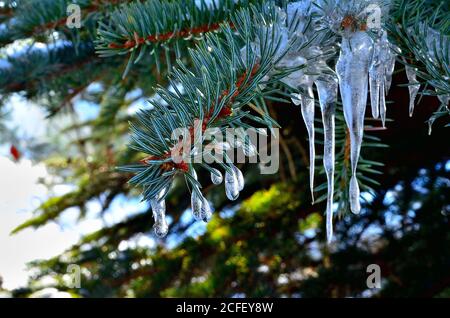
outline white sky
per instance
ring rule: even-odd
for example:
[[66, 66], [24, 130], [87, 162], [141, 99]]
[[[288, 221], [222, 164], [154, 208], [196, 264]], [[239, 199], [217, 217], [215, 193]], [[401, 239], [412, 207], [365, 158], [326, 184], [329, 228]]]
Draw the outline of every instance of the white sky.
[[[49, 178], [47, 171], [43, 164], [33, 165], [30, 160], [23, 158], [18, 162], [13, 161], [9, 152], [10, 144], [0, 145], [0, 274], [4, 280], [3, 288], [10, 289], [25, 286], [27, 281], [26, 263], [36, 259], [42, 259], [52, 257], [62, 252], [78, 240], [79, 234], [73, 229], [64, 229], [55, 223], [48, 224], [36, 230], [28, 229], [11, 236], [10, 232], [18, 225], [30, 218], [34, 209], [47, 197], [47, 189], [38, 183], [39, 178]], [[6, 107], [11, 110], [11, 117], [7, 124], [11, 127], [17, 127], [19, 136], [43, 137], [47, 127], [44, 114], [40, 108], [25, 101], [18, 97], [13, 97]]]
[[3, 288], [11, 289], [26, 285], [28, 275], [25, 269], [26, 263], [36, 259], [42, 259], [56, 256], [78, 240], [79, 234], [74, 230], [64, 230], [55, 223], [48, 224], [36, 230], [27, 229], [15, 235], [10, 235], [11, 230], [32, 216], [31, 210], [46, 196], [47, 190], [41, 185], [37, 184], [38, 178], [47, 176], [46, 168], [41, 164], [33, 166], [29, 160], [22, 160], [16, 163], [5, 157], [0, 157], [0, 265], [0, 274], [4, 280]]

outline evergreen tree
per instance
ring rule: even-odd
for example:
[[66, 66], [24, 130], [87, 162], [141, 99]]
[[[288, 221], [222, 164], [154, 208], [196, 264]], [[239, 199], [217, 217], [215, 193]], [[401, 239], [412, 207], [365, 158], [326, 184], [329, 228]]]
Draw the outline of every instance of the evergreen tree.
[[[35, 216], [11, 231], [15, 233], [59, 220], [68, 209], [77, 207], [82, 221], [91, 202], [101, 202], [99, 217], [108, 213], [115, 202], [142, 198], [148, 203], [142, 211], [86, 236], [60, 256], [30, 264], [36, 273], [26, 288], [14, 291], [15, 296], [28, 296], [43, 288], [42, 279], [50, 275], [55, 278], [54, 287], [77, 296], [396, 296], [448, 296], [450, 283], [447, 272], [450, 256], [445, 248], [449, 242], [448, 159], [444, 126], [448, 123], [450, 92], [450, 4], [443, 0], [319, 0], [315, 1], [231, 0], [155, 0], [133, 1], [97, 0], [14, 0], [0, 3], [0, 39], [3, 61], [0, 70], [0, 91], [2, 104], [18, 94], [46, 108], [50, 120], [63, 123], [53, 143], [44, 145], [30, 141], [18, 149], [15, 134], [0, 126], [3, 141], [12, 144], [11, 153], [19, 161], [22, 154], [44, 162], [53, 175], [74, 186], [74, 191], [48, 199], [37, 209]], [[262, 155], [250, 137], [251, 130], [280, 144], [280, 170], [273, 174], [262, 174], [260, 165], [251, 162]], [[379, 263], [384, 276], [381, 290], [366, 289], [366, 266]], [[225, 133], [231, 128], [239, 132], [231, 142], [212, 141], [203, 134], [210, 130]], [[67, 283], [67, 268], [71, 263], [81, 266], [81, 289]], [[86, 103], [98, 114], [93, 118], [76, 118], [78, 103]], [[143, 234], [155, 241], [154, 249], [126, 243]], [[225, 157], [222, 162], [195, 161], [209, 156], [207, 144]], [[247, 164], [238, 164], [230, 158], [228, 147], [247, 157]], [[186, 128], [183, 136], [172, 138], [176, 128]]]

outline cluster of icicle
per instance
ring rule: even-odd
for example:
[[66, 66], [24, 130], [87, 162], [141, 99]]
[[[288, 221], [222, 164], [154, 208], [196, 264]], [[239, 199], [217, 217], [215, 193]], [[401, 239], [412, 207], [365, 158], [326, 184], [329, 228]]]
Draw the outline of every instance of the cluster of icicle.
[[[386, 32], [381, 29], [376, 40], [372, 39], [366, 31], [346, 31], [342, 36], [339, 57], [334, 71], [328, 67], [326, 59], [315, 59], [313, 63], [306, 63], [305, 67], [282, 80], [292, 87], [297, 88], [299, 92], [292, 95], [293, 104], [300, 105], [302, 117], [307, 129], [309, 141], [310, 165], [310, 188], [313, 202], [315, 159], [315, 138], [314, 133], [315, 101], [313, 85], [317, 91], [324, 130], [324, 148], [323, 162], [328, 184], [326, 215], [326, 224], [327, 242], [331, 241], [333, 233], [333, 203], [335, 159], [335, 111], [338, 89], [341, 97], [346, 124], [348, 128], [350, 137], [350, 145], [351, 177], [349, 187], [349, 200], [351, 211], [357, 215], [360, 211], [360, 191], [356, 175], [356, 170], [360, 154], [364, 128], [364, 120], [369, 88], [373, 118], [381, 117], [384, 127], [386, 116], [386, 104], [385, 97], [391, 85], [395, 62], [395, 52], [388, 41]], [[306, 50], [297, 50], [291, 47], [280, 62], [280, 66], [293, 67], [315, 56], [320, 56], [320, 47], [313, 47]], [[288, 26], [290, 17], [304, 8], [305, 1], [288, 4], [287, 11]], [[307, 37], [309, 34], [300, 34], [294, 31], [295, 36]]]
[[[225, 191], [226, 195], [229, 200], [235, 200], [238, 198], [239, 194], [244, 188], [244, 178], [243, 174], [239, 168], [232, 164], [230, 164], [230, 172], [226, 171], [224, 178], [221, 172], [217, 169], [211, 167], [211, 180], [214, 185], [219, 185], [225, 180]], [[154, 231], [157, 236], [164, 237], [168, 234], [168, 226], [165, 215], [166, 207], [164, 197], [168, 189], [164, 187], [155, 198], [150, 201], [154, 219]], [[197, 191], [193, 190], [191, 194], [191, 209], [194, 219], [208, 222], [212, 215], [212, 210], [208, 201], [201, 193], [198, 188]], [[197, 179], [197, 175], [194, 169], [191, 172], [195, 179]]]
[[355, 31], [343, 35], [338, 59], [335, 68], [336, 77], [330, 76], [316, 76], [306, 83], [300, 82], [300, 90], [308, 92], [307, 96], [302, 95], [300, 99], [293, 98], [294, 104], [299, 100], [302, 116], [308, 131], [310, 152], [310, 187], [312, 193], [314, 186], [314, 163], [315, 159], [314, 122], [314, 97], [312, 86], [314, 82], [318, 93], [324, 130], [324, 150], [323, 161], [328, 185], [326, 215], [326, 230], [328, 243], [332, 240], [333, 228], [334, 159], [335, 145], [335, 127], [334, 120], [338, 86], [342, 102], [345, 121], [348, 128], [350, 140], [350, 155], [351, 177], [349, 187], [349, 202], [351, 211], [356, 214], [360, 213], [360, 191], [357, 179], [356, 172], [363, 138], [365, 114], [369, 87], [372, 115], [375, 119], [380, 116], [384, 127], [386, 116], [386, 104], [385, 97], [391, 85], [395, 62], [395, 55], [388, 42], [386, 33], [382, 31], [378, 39], [374, 41], [365, 31]]
[[[395, 65], [397, 48], [388, 42], [386, 31], [378, 29], [378, 36], [373, 40], [366, 31], [349, 31], [342, 34], [339, 56], [334, 70], [329, 67], [320, 47], [318, 38], [314, 39], [304, 29], [306, 19], [298, 14], [310, 15], [311, 1], [301, 1], [288, 4], [286, 13], [280, 10], [281, 21], [274, 37], [280, 39], [275, 58], [278, 62], [277, 67], [292, 67], [304, 66], [299, 70], [291, 73], [281, 81], [299, 91], [290, 96], [294, 104], [300, 106], [302, 118], [306, 126], [309, 140], [310, 170], [310, 188], [313, 204], [314, 199], [315, 143], [314, 128], [315, 108], [314, 85], [318, 95], [324, 132], [323, 163], [327, 179], [326, 233], [328, 243], [333, 239], [333, 204], [335, 161], [335, 110], [339, 89], [346, 124], [350, 135], [350, 155], [351, 177], [349, 187], [349, 202], [351, 211], [356, 214], [360, 213], [360, 191], [356, 175], [356, 171], [359, 159], [364, 129], [364, 122], [368, 93], [370, 93], [371, 113], [374, 118], [380, 118], [384, 127], [386, 118], [386, 96], [391, 85]], [[154, 228], [156, 235], [163, 237], [168, 233], [168, 227], [165, 218], [165, 203], [163, 198], [168, 189], [164, 189], [151, 202], [155, 223]], [[244, 178], [242, 172], [231, 163], [231, 172], [225, 172], [225, 192], [229, 200], [236, 200], [244, 187]], [[208, 221], [211, 217], [212, 211], [209, 203], [200, 191], [193, 190], [191, 196], [191, 206], [193, 217], [197, 220]], [[416, 78], [416, 69], [406, 65], [406, 72], [409, 82], [410, 103], [409, 108], [410, 116], [413, 112], [415, 99], [421, 86]], [[211, 168], [211, 182], [216, 185], [221, 184], [224, 178], [219, 170]], [[259, 44], [258, 40], [250, 45], [253, 52], [259, 56]], [[429, 44], [431, 55], [437, 38], [433, 36], [434, 40]], [[448, 103], [449, 96], [438, 96], [443, 103]], [[253, 155], [255, 150], [244, 153], [249, 156]], [[306, 41], [310, 42], [306, 49], [302, 46]], [[245, 60], [246, 47], [242, 51], [242, 56]], [[191, 174], [197, 179], [194, 169]], [[241, 142], [235, 146], [243, 146]]]
[[[420, 27], [420, 31], [416, 36], [425, 38], [425, 49], [419, 53], [424, 55], [423, 58], [428, 60], [433, 63], [437, 64], [439, 59], [436, 55], [436, 52], [439, 52], [443, 55], [448, 54], [444, 57], [448, 61], [450, 49], [450, 36], [443, 34], [423, 23]], [[409, 83], [410, 94], [417, 94], [416, 91], [420, 90], [420, 85], [417, 81], [415, 75], [416, 70], [411, 67], [407, 67], [406, 71], [407, 71]], [[450, 95], [440, 93], [436, 88], [436, 93], [439, 100], [442, 104], [448, 107], [450, 100]], [[432, 128], [433, 120], [429, 120], [429, 134], [431, 134]], [[445, 80], [450, 81], [450, 78], [444, 77]], [[410, 30], [410, 32], [415, 32], [414, 30]], [[414, 105], [412, 105], [413, 110]], [[411, 111], [411, 105], [410, 108]]]
[[[345, 121], [350, 135], [350, 155], [351, 177], [349, 187], [349, 202], [351, 211], [356, 214], [361, 212], [360, 193], [356, 173], [364, 131], [364, 122], [368, 93], [370, 93], [370, 100], [372, 117], [376, 119], [380, 117], [384, 128], [386, 119], [386, 96], [391, 86], [397, 55], [401, 49], [388, 42], [387, 33], [384, 29], [373, 30], [377, 36], [373, 39], [366, 31], [356, 30], [347, 30], [342, 33], [339, 56], [334, 71], [335, 76], [331, 76], [325, 60], [313, 62], [313, 66], [308, 65], [301, 71], [295, 72], [285, 79], [289, 85], [297, 88], [301, 92], [292, 96], [293, 104], [300, 105], [302, 117], [306, 126], [309, 138], [310, 166], [310, 189], [313, 197], [315, 161], [314, 122], [315, 101], [313, 85], [315, 85], [319, 99], [324, 131], [324, 139], [323, 162], [328, 184], [326, 215], [327, 242], [332, 241], [333, 229], [334, 158], [335, 146], [334, 119], [338, 87], [342, 103]], [[416, 97], [420, 89], [420, 85], [416, 77], [416, 68], [406, 65], [406, 73], [409, 83], [408, 87], [410, 96], [409, 115], [413, 114]], [[440, 42], [441, 35], [434, 30], [428, 29], [427, 46], [429, 55], [431, 60], [436, 60], [434, 52], [441, 51]], [[291, 52], [284, 57], [289, 60], [280, 62], [286, 66], [293, 66], [296, 61], [309, 59], [305, 51]], [[288, 16], [293, 11], [304, 7], [305, 0], [288, 5]], [[439, 100], [447, 106], [450, 96], [439, 95]], [[321, 51], [317, 48], [315, 53]], [[312, 76], [306, 74], [319, 74]]]

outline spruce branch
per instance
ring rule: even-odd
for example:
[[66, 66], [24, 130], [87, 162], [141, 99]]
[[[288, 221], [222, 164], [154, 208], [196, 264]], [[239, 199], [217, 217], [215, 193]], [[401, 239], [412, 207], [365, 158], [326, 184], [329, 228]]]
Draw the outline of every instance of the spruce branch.
[[[402, 58], [398, 60], [405, 65], [405, 67], [414, 70], [424, 88], [421, 94], [435, 96], [439, 97], [441, 103], [439, 108], [433, 113], [428, 121], [430, 126], [430, 133], [432, 124], [437, 118], [446, 117], [447, 121], [450, 114], [449, 106], [450, 96], [450, 26], [447, 21], [450, 21], [450, 6], [448, 2], [438, 0], [434, 1], [404, 0], [396, 0], [393, 6], [393, 18], [389, 21], [388, 26], [392, 40], [399, 48], [398, 52]], [[434, 90], [424, 89], [431, 86]]]
[[[65, 34], [70, 38], [77, 39], [80, 31], [90, 35], [89, 38], [94, 39], [95, 35], [95, 25], [97, 20], [105, 16], [112, 7], [117, 6], [120, 2], [117, 0], [23, 0], [13, 2], [8, 6], [3, 7], [6, 13], [10, 13], [14, 9], [14, 19], [10, 19], [6, 21], [6, 31], [0, 31], [0, 44], [4, 46], [18, 40], [33, 37], [41, 37], [47, 32], [55, 30]], [[65, 25], [68, 17], [67, 9], [70, 4], [79, 5], [83, 27], [82, 29], [70, 29]]]
[[[160, 50], [164, 52], [166, 62], [170, 67], [171, 51], [174, 51], [177, 59], [181, 57], [183, 52], [187, 47], [185, 42], [199, 39], [206, 33], [219, 31], [219, 26], [221, 22], [229, 21], [231, 14], [241, 7], [247, 7], [252, 3], [257, 3], [262, 1], [245, 0], [235, 1], [231, 0], [213, 1], [209, 4], [204, 1], [187, 0], [175, 1], [148, 0], [143, 2], [136, 2], [122, 7], [114, 11], [107, 22], [101, 22], [98, 30], [97, 51], [101, 57], [129, 54], [129, 66], [138, 61], [147, 53], [151, 54], [158, 58]], [[160, 62], [157, 58], [157, 68], [160, 69]]]
[[[176, 175], [182, 174], [192, 191], [199, 191], [200, 185], [197, 180], [193, 165], [195, 155], [194, 146], [189, 152], [189, 165], [184, 161], [174, 163], [171, 155], [178, 150], [179, 141], [170, 139], [174, 128], [187, 127], [191, 133], [197, 129], [204, 131], [208, 128], [217, 128], [225, 133], [227, 127], [252, 127], [244, 119], [271, 127], [275, 124], [270, 117], [264, 104], [259, 101], [268, 95], [261, 88], [263, 84], [268, 86], [269, 95], [282, 92], [269, 86], [274, 80], [267, 80], [268, 73], [273, 78], [283, 78], [299, 68], [285, 68], [276, 66], [285, 51], [280, 52], [281, 35], [280, 30], [281, 18], [274, 5], [268, 6], [251, 6], [251, 9], [242, 9], [231, 18], [232, 27], [227, 23], [221, 24], [221, 34], [208, 34], [190, 53], [193, 66], [189, 71], [179, 60], [178, 67], [173, 70], [171, 81], [174, 92], [163, 88], [157, 90], [165, 104], [151, 101], [153, 109], [141, 111], [138, 115], [139, 124], [131, 124], [132, 140], [131, 148], [149, 155], [139, 164], [121, 168], [125, 171], [137, 173], [129, 182], [144, 187], [144, 198], [148, 200], [153, 198], [163, 189], [168, 188]], [[219, 165], [227, 171], [231, 169], [232, 165], [225, 155], [225, 162]], [[255, 115], [243, 108], [251, 103], [257, 110]], [[316, 44], [304, 38], [304, 43], [296, 43], [301, 47]], [[208, 164], [202, 164], [203, 169], [212, 170]], [[254, 46], [255, 40], [259, 38], [258, 47]], [[177, 87], [183, 87], [182, 93]], [[196, 126], [196, 121], [202, 124]]]

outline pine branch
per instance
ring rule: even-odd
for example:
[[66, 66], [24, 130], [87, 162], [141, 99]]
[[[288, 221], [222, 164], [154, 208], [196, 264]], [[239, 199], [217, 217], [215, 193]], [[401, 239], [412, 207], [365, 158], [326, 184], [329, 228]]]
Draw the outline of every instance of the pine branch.
[[[174, 164], [171, 154], [179, 149], [179, 141], [171, 141], [171, 133], [175, 128], [186, 127], [192, 132], [197, 129], [203, 131], [214, 126], [224, 132], [227, 127], [251, 127], [242, 120], [246, 118], [257, 123], [272, 127], [273, 122], [266, 110], [258, 100], [265, 95], [259, 87], [267, 81], [266, 76], [271, 72], [272, 79], [282, 78], [297, 69], [277, 70], [276, 63], [285, 52], [279, 52], [280, 38], [280, 17], [274, 6], [267, 7], [252, 7], [251, 11], [243, 9], [232, 18], [233, 30], [228, 23], [221, 25], [221, 35], [208, 34], [204, 41], [200, 42], [195, 50], [189, 51], [194, 65], [189, 71], [180, 62], [178, 68], [174, 69], [171, 82], [175, 92], [161, 88], [157, 91], [165, 103], [151, 102], [153, 109], [149, 111], [143, 111], [138, 114], [139, 125], [132, 124], [132, 148], [149, 155], [139, 164], [121, 168], [125, 171], [137, 173], [129, 182], [144, 187], [144, 198], [148, 200], [152, 198], [164, 188], [168, 188], [176, 175], [182, 174], [192, 191], [198, 191], [201, 186], [196, 179], [193, 165], [184, 160]], [[259, 109], [259, 116], [255, 116], [242, 109], [252, 100]], [[261, 56], [257, 57], [251, 44], [256, 38], [260, 39], [259, 50]], [[227, 162], [218, 164], [228, 172], [231, 168], [231, 162]], [[311, 41], [304, 39], [303, 47], [312, 45]], [[185, 89], [182, 94], [177, 88], [178, 84]], [[196, 120], [202, 123], [198, 129], [195, 125]], [[208, 170], [212, 169], [208, 164], [202, 164]], [[191, 157], [189, 162], [195, 162]]]
[[[97, 20], [102, 18], [113, 7], [117, 6], [121, 1], [114, 0], [23, 0], [21, 1], [16, 1], [8, 7], [4, 9], [7, 14], [14, 14], [14, 20], [9, 19], [6, 23], [5, 31], [0, 31], [0, 44], [4, 46], [13, 42], [16, 40], [33, 37], [41, 37], [47, 32], [56, 30], [69, 36], [76, 40], [78, 32], [84, 32], [88, 34], [92, 34], [91, 38], [94, 38], [95, 25]], [[81, 20], [83, 23], [83, 28], [79, 29], [70, 29], [65, 26], [68, 16], [67, 9], [70, 4], [80, 5]]]
[[[403, 58], [399, 61], [408, 67], [413, 69], [425, 88], [421, 93], [425, 95], [439, 96], [441, 104], [438, 110], [430, 117], [429, 122], [431, 132], [431, 126], [437, 118], [444, 117], [448, 120], [450, 113], [448, 106], [450, 98], [450, 26], [447, 22], [450, 21], [450, 6], [448, 2], [439, 0], [432, 1], [406, 0], [397, 0], [394, 4], [393, 15], [394, 17], [388, 25], [391, 37], [394, 43], [400, 48], [399, 53]], [[433, 87], [434, 91], [426, 90], [427, 87]]]
[[[229, 20], [231, 14], [241, 7], [248, 7], [252, 3], [262, 1], [241, 0], [236, 3], [232, 0], [213, 1], [208, 4], [203, 0], [199, 3], [193, 0], [169, 1], [152, 0], [130, 4], [114, 11], [111, 15], [108, 23], [101, 22], [98, 30], [97, 51], [102, 57], [108, 57], [118, 55], [130, 54], [129, 66], [138, 61], [148, 52], [158, 58], [160, 50], [164, 51], [166, 62], [170, 68], [170, 51], [174, 51], [177, 59], [181, 57], [182, 53], [186, 48], [186, 40], [192, 41], [200, 38], [206, 33], [219, 31], [219, 24]], [[157, 68], [160, 69], [160, 62], [157, 58]]]
[[73, 44], [66, 43], [46, 50], [36, 49], [25, 50], [24, 53], [13, 56], [9, 56], [6, 60], [7, 67], [0, 68], [0, 91], [3, 95], [24, 90], [33, 91], [39, 82], [44, 82], [73, 72], [87, 65], [98, 61], [92, 43], [80, 43], [76, 49]]

